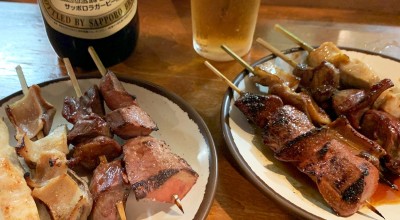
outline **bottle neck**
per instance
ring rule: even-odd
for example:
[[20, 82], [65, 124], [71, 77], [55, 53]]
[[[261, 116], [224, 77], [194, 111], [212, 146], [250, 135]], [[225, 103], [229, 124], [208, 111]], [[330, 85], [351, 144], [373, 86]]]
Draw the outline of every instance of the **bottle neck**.
[[86, 39], [98, 39], [107, 37], [117, 32], [127, 25], [137, 13], [137, 0], [39, 0], [39, 5], [44, 19], [50, 27], [64, 34], [75, 37]]

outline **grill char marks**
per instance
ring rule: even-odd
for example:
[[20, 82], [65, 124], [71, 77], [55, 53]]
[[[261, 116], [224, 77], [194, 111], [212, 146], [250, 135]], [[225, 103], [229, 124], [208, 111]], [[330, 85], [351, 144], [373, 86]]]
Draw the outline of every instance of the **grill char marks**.
[[247, 93], [241, 97], [235, 102], [235, 106], [236, 106], [246, 115], [248, 119], [262, 129], [266, 124], [268, 119], [273, 112], [278, 108], [283, 106], [282, 100], [277, 96], [271, 95], [267, 96], [251, 94]]
[[127, 141], [123, 147], [125, 165], [128, 178], [134, 192], [137, 200], [145, 198], [163, 202], [174, 203], [173, 195], [178, 195], [179, 198], [183, 198], [197, 181], [198, 175], [184, 159], [172, 153], [167, 144], [150, 136], [140, 136]]
[[[259, 119], [266, 122], [263, 132], [264, 144], [273, 150], [277, 159], [283, 161], [292, 163], [302, 172], [308, 175], [316, 184], [320, 193], [331, 208], [340, 216], [349, 216], [355, 213], [375, 191], [377, 187], [379, 178], [379, 171], [375, 166], [363, 158], [360, 157], [351, 150], [350, 142], [346, 141], [337, 131], [327, 126], [320, 128], [315, 128], [304, 113], [291, 106], [286, 105], [278, 107], [272, 108], [270, 113], [263, 113], [268, 117]], [[254, 116], [249, 113], [248, 109], [242, 110], [242, 105], [236, 105], [250, 120], [254, 120]], [[362, 143], [356, 140], [351, 143]], [[262, 104], [268, 106], [268, 102]]]
[[298, 137], [305, 134], [311, 130], [315, 128], [306, 115], [300, 111], [291, 106], [286, 105], [281, 107], [270, 113], [270, 117], [266, 125], [263, 130], [263, 140], [265, 145], [269, 147], [275, 152], [280, 150], [285, 144]]

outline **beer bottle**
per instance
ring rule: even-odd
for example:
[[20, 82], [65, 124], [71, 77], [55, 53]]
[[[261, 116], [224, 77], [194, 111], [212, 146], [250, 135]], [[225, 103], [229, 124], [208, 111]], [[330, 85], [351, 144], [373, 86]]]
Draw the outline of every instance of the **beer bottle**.
[[139, 21], [137, 9], [137, 0], [38, 0], [39, 5], [41, 10], [47, 35], [50, 42], [55, 51], [61, 58], [68, 57], [74, 66], [78, 66], [84, 69], [93, 69], [95, 65], [88, 52], [88, 47], [93, 46], [105, 66], [110, 66], [122, 61], [130, 55], [134, 49], [136, 45], [139, 32]]

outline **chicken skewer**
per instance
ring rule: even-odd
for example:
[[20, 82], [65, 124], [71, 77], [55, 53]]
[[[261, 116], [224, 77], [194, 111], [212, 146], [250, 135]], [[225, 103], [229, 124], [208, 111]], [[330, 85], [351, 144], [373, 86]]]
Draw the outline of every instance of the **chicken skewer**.
[[[328, 60], [334, 63], [341, 71], [341, 79], [345, 84], [359, 88], [366, 88], [378, 82], [379, 78], [373, 70], [368, 65], [357, 59], [353, 59], [342, 53], [340, 49], [330, 42], [325, 42], [315, 49], [287, 30], [279, 25], [275, 25], [275, 29], [283, 34], [307, 51], [309, 52], [308, 61], [311, 66], [323, 60]], [[398, 107], [400, 104], [400, 91], [398, 87], [395, 87], [382, 94], [374, 104], [374, 108], [382, 110], [385, 112], [390, 114], [399, 119], [400, 117], [400, 111], [398, 111]]]
[[[89, 52], [99, 71], [103, 77], [103, 78], [108, 74], [106, 69], [102, 63], [95, 50], [91, 45], [88, 49]], [[176, 206], [184, 213], [184, 211], [179, 196], [175, 194], [174, 196], [173, 194], [173, 199]], [[116, 111], [120, 111], [118, 110], [126, 108], [125, 103], [121, 108], [117, 108], [121, 104], [116, 105], [113, 103], [107, 103], [111, 110]], [[139, 135], [148, 135], [155, 128], [151, 128], [151, 129]], [[136, 106], [137, 106], [137, 102], [132, 103], [134, 101], [128, 101], [128, 103], [131, 103]], [[143, 116], [147, 116], [147, 113], [144, 114], [144, 110], [143, 113], [139, 113]], [[148, 115], [148, 121], [152, 121]], [[121, 91], [124, 88], [120, 88]], [[129, 97], [126, 98], [129, 100]], [[127, 137], [131, 137], [130, 135]], [[124, 138], [124, 136], [121, 137]], [[112, 117], [111, 115], [110, 118]]]
[[39, 139], [47, 135], [50, 130], [53, 119], [56, 111], [54, 107], [44, 99], [41, 95], [40, 89], [37, 85], [33, 85], [29, 88], [28, 88], [21, 66], [17, 65], [16, 70], [21, 86], [24, 96], [22, 99], [6, 107], [6, 112], [8, 117], [15, 127], [17, 132], [16, 137], [19, 140], [26, 134], [30, 139], [35, 137]]
[[[359, 130], [364, 135], [375, 141], [376, 137], [370, 134], [372, 132], [367, 132], [369, 125], [367, 120], [371, 120], [371, 118], [362, 117], [368, 112], [372, 112], [368, 109], [371, 109], [373, 105], [381, 94], [389, 89], [394, 84], [388, 79], [384, 79], [367, 90], [357, 90], [353, 89], [347, 90], [339, 90], [339, 87], [332, 88], [330, 95], [332, 98], [332, 103], [334, 110], [338, 116], [344, 115], [349, 119], [350, 123], [354, 128]], [[384, 150], [387, 151], [383, 154], [379, 153], [377, 154], [370, 152], [377, 158], [384, 159], [381, 164], [377, 164], [378, 166], [383, 165], [384, 168], [380, 167], [381, 172], [380, 173], [381, 178], [386, 184], [390, 185], [392, 189], [396, 190], [398, 189], [396, 185], [392, 183], [383, 175], [382, 170], [387, 169], [396, 174], [400, 174], [400, 171], [397, 165], [399, 160], [396, 148], [398, 148], [398, 146], [394, 144], [388, 144], [392, 142], [383, 141], [387, 144], [382, 145]], [[316, 90], [321, 89], [321, 90], [325, 89], [327, 85], [318, 74], [326, 74], [326, 72], [316, 72], [312, 73], [307, 70], [302, 70], [296, 67], [293, 73], [300, 73], [302, 78], [306, 77], [310, 73], [316, 75]], [[263, 44], [268, 49], [281, 58], [287, 60], [291, 59], [282, 53], [274, 53], [278, 50], [259, 38], [257, 41]], [[378, 135], [378, 139], [388, 139], [391, 134], [391, 138], [399, 136], [398, 130], [392, 129], [387, 133], [382, 133]], [[391, 118], [382, 116], [378, 117], [382, 124], [388, 123], [395, 124], [400, 124], [397, 120]], [[328, 79], [327, 83], [329, 84], [329, 79], [331, 76], [321, 76]], [[384, 114], [376, 111], [373, 114]], [[303, 84], [306, 88], [311, 85]], [[356, 95], [359, 100], [355, 101]], [[322, 64], [328, 62], [323, 60]], [[317, 96], [322, 97], [317, 92]], [[319, 69], [317, 67], [313, 69]]]
[[[353, 213], [358, 210], [359, 206], [355, 206], [357, 207], [351, 211], [346, 212], [346, 208], [343, 208], [343, 206], [335, 204], [335, 202], [337, 202], [341, 203], [342, 202], [336, 200], [329, 196], [327, 197], [324, 196], [326, 193], [329, 194], [328, 191], [326, 191], [325, 187], [330, 188], [323, 184], [329, 184], [329, 177], [325, 180], [319, 180], [322, 181], [328, 181], [321, 185], [320, 185], [319, 181], [317, 182], [316, 182], [321, 193], [324, 197], [326, 201], [332, 208], [335, 207], [339, 210], [333, 209], [342, 215], [349, 215]], [[259, 107], [260, 112], [257, 112], [264, 115], [268, 117], [268, 111], [272, 109], [271, 105], [274, 105], [278, 103], [274, 103], [271, 101], [275, 99], [271, 96], [270, 95], [269, 103], [264, 103], [260, 105], [262, 103], [258, 103], [261, 99], [255, 98], [257, 99], [249, 99], [246, 101], [240, 101], [245, 105], [249, 104], [247, 102], [251, 100], [257, 100], [257, 103], [253, 103], [255, 104], [248, 113], [252, 114], [254, 110], [255, 111], [258, 111], [254, 108], [258, 108], [255, 106], [262, 106], [264, 107]], [[372, 178], [375, 183], [372, 185], [377, 185], [378, 178], [377, 176], [377, 172], [376, 168], [373, 167], [372, 164], [368, 164], [371, 169], [370, 171], [376, 172], [375, 173], [375, 175], [373, 175], [367, 178]], [[359, 204], [363, 203], [377, 214], [383, 218], [382, 214], [372, 206], [372, 205], [365, 201], [365, 197]], [[207, 67], [211, 67], [213, 68], [210, 68], [214, 73], [226, 81], [226, 77], [222, 76], [224, 75], [214, 68], [206, 61], [205, 64]], [[276, 148], [270, 148], [275, 152], [275, 156], [279, 159], [285, 161], [285, 159], [283, 159], [279, 153], [283, 151]], [[358, 163], [354, 160], [365, 161], [360, 163], [363, 163], [367, 164], [369, 163], [362, 159], [356, 159], [356, 157], [352, 155], [348, 154], [343, 158], [344, 160], [347, 156], [351, 157], [353, 162]], [[234, 86], [232, 89], [236, 91], [240, 91], [239, 93], [240, 94], [244, 94], [246, 93], [242, 92], [237, 88]], [[330, 172], [335, 173], [340, 171], [338, 170], [332, 170], [327, 173], [326, 173], [328, 177], [331, 174], [327, 174]], [[341, 154], [345, 152], [341, 152], [340, 148], [338, 145], [337, 153]], [[302, 163], [307, 161], [307, 159], [296, 166], [300, 169]], [[370, 197], [375, 190], [373, 188], [372, 191], [369, 191], [369, 195]], [[309, 175], [314, 171], [310, 170], [310, 174], [309, 172], [308, 175], [312, 178], [313, 174]], [[260, 125], [257, 121], [253, 120], [251, 120], [255, 123], [260, 127]], [[238, 106], [236, 101], [235, 100], [235, 106], [236, 104], [242, 112], [242, 108]], [[312, 159], [313, 163], [320, 163]], [[348, 165], [353, 166], [351, 161]], [[307, 173], [308, 172], [303, 170], [301, 171], [307, 174]], [[296, 150], [294, 149], [287, 149], [290, 151]], [[295, 151], [294, 154], [299, 153], [298, 151]], [[304, 149], [304, 150], [308, 150], [307, 149], [306, 145]], [[310, 139], [314, 138], [311, 136], [309, 136]], [[287, 120], [291, 117], [288, 115], [289, 117], [285, 120]], [[343, 163], [347, 163], [345, 159]], [[271, 120], [275, 120], [272, 118], [268, 119]], [[332, 140], [333, 142], [329, 142], [333, 144], [334, 140]], [[321, 161], [323, 165], [325, 162]], [[227, 84], [231, 85], [231, 82]], [[277, 115], [284, 113], [282, 112]], [[283, 149], [284, 149], [288, 147], [284, 147]], [[265, 106], [269, 106], [270, 107], [265, 107]], [[287, 128], [285, 129], [289, 129], [291, 128]], [[279, 122], [279, 119], [275, 119], [278, 120]], [[315, 170], [318, 172], [320, 171]], [[246, 99], [246, 97], [243, 98]], [[290, 112], [293, 113], [293, 111]], [[335, 151], [334, 148], [333, 151]], [[330, 183], [333, 184], [332, 187], [334, 183]], [[299, 122], [294, 122], [297, 123]]]
[[[317, 125], [325, 125], [330, 123], [331, 121], [329, 117], [323, 109], [318, 106], [312, 98], [312, 97], [307, 94], [303, 93], [297, 93], [293, 91], [297, 86], [299, 80], [291, 74], [286, 73], [282, 70], [275, 68], [274, 67], [275, 75], [270, 71], [274, 68], [271, 66], [269, 67], [268, 71], [262, 69], [258, 67], [254, 68], [249, 65], [239, 57], [225, 45], [220, 46], [249, 71], [259, 78], [258, 82], [263, 85], [269, 87], [269, 93], [280, 96], [284, 102], [294, 106], [306, 113], [309, 118]], [[293, 65], [297, 65], [294, 61], [290, 61]]]
[[[68, 74], [70, 78], [74, 89], [78, 98], [82, 97], [82, 93], [75, 74], [72, 66], [68, 58], [63, 58], [63, 60], [67, 69]], [[117, 210], [121, 220], [126, 220], [125, 210], [124, 209], [124, 205], [122, 201], [120, 201], [116, 203]], [[107, 164], [107, 158], [103, 155], [99, 156], [100, 164]]]

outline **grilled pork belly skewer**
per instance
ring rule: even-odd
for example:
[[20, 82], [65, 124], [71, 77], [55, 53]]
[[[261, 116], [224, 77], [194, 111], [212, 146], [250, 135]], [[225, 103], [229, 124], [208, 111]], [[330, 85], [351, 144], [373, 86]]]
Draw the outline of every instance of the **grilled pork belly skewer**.
[[26, 83], [21, 67], [17, 65], [16, 69], [21, 85], [24, 96], [23, 98], [10, 105], [6, 106], [6, 112], [8, 117], [14, 126], [16, 130], [16, 139], [20, 140], [25, 133], [30, 139], [37, 137], [39, 139], [49, 133], [56, 109], [42, 97], [39, 86], [33, 84], [29, 89]]
[[[326, 201], [336, 213], [342, 216], [348, 216], [354, 214], [362, 206], [366, 204], [370, 206], [366, 201], [375, 191], [378, 184], [379, 174], [378, 170], [369, 162], [352, 154], [349, 150], [349, 146], [339, 138], [325, 133], [324, 129], [329, 133], [329, 128], [324, 128], [320, 129], [314, 127], [304, 113], [290, 106], [283, 104], [279, 97], [272, 95], [265, 96], [253, 95], [244, 95], [235, 101], [235, 105], [254, 123], [262, 128], [264, 133], [264, 144], [273, 150], [277, 159], [282, 161], [289, 162], [297, 166], [300, 171], [308, 175], [317, 185], [320, 192]], [[225, 79], [222, 74], [214, 68], [210, 69], [220, 77]], [[376, 211], [375, 213], [382, 216], [375, 208], [371, 207]], [[254, 118], [253, 115], [259, 115], [259, 118]], [[212, 66], [206, 61], [206, 66]], [[338, 186], [337, 181], [343, 183]], [[265, 121], [261, 125], [260, 121]]]

